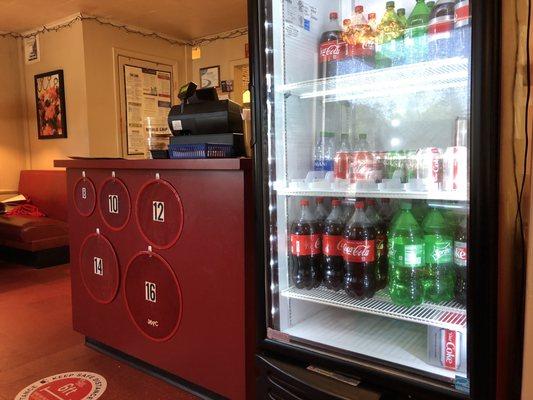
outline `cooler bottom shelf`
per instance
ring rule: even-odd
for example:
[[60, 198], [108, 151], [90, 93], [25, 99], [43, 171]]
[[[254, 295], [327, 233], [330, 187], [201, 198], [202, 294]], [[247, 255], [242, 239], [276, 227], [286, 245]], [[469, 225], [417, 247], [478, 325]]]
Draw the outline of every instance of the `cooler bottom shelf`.
[[347, 352], [371, 357], [423, 372], [427, 375], [432, 375], [452, 383], [457, 376], [465, 377], [464, 374], [427, 364], [427, 327], [414, 323], [339, 309], [327, 308], [283, 331], [291, 336], [291, 340], [300, 339], [320, 347], [334, 348]]

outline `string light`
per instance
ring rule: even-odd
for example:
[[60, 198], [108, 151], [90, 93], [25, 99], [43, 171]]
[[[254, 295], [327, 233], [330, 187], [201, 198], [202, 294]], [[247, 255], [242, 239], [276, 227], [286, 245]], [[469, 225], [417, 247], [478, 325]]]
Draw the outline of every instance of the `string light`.
[[195, 47], [205, 45], [220, 40], [232, 39], [243, 36], [248, 34], [248, 28], [241, 28], [220, 34], [198, 39], [188, 40], [189, 41], [173, 39], [155, 32], [146, 32], [132, 27], [107, 20], [96, 16], [84, 15], [80, 13], [68, 21], [55, 25], [51, 27], [43, 26], [27, 34], [23, 34], [16, 32], [0, 32], [0, 38], [10, 37], [16, 39], [20, 39], [31, 38], [41, 34], [52, 32], [57, 32], [64, 29], [69, 28], [75, 23], [79, 21], [93, 21], [105, 26], [110, 26], [131, 34], [136, 34], [144, 37], [162, 40], [173, 45], [178, 45], [182, 46], [187, 45]]

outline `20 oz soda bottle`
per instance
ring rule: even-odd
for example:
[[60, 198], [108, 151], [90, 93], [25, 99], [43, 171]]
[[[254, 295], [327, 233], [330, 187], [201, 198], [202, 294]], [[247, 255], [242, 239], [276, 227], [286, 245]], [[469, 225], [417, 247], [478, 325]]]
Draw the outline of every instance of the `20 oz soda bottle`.
[[468, 249], [467, 242], [467, 220], [466, 216], [463, 216], [455, 232], [454, 245], [454, 262], [456, 279], [455, 286], [455, 300], [462, 304], [466, 304], [467, 280]]
[[401, 209], [389, 233], [388, 238], [389, 274], [389, 291], [392, 301], [396, 304], [404, 306], [412, 306], [421, 304], [424, 299], [423, 279], [425, 275], [425, 253], [423, 233], [419, 225], [411, 213], [411, 204], [407, 202], [402, 202]]
[[345, 270], [344, 281], [344, 289], [349, 296], [360, 299], [373, 297], [376, 290], [375, 273], [375, 256], [376, 252], [375, 247], [376, 233], [374, 228], [366, 216], [364, 210], [364, 202], [358, 201], [355, 205], [355, 211], [344, 232], [344, 240], [342, 246]]
[[342, 254], [342, 245], [344, 229], [343, 211], [341, 207], [341, 201], [337, 199], [333, 199], [331, 212], [325, 222], [322, 239], [323, 249], [323, 282], [326, 287], [337, 291], [342, 288], [344, 273], [344, 262]]
[[309, 209], [309, 201], [304, 199], [300, 201], [301, 210], [300, 217], [292, 224], [290, 233], [291, 253], [291, 276], [294, 286], [301, 288], [311, 289], [320, 285], [321, 281], [321, 260], [322, 252], [321, 235], [319, 232], [316, 221], [313, 215]]
[[379, 290], [385, 288], [387, 281], [388, 270], [387, 249], [387, 226], [386, 221], [382, 220], [375, 208], [377, 202], [373, 199], [367, 199], [367, 203], [366, 216], [373, 225], [376, 231], [376, 289]]

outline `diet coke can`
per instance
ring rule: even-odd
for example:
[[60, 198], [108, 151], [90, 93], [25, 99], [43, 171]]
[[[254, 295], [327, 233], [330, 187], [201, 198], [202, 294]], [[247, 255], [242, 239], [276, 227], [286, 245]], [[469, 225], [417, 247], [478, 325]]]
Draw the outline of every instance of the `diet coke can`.
[[442, 151], [436, 147], [428, 147], [426, 148], [422, 148], [417, 151], [416, 158], [416, 177], [423, 180], [429, 184], [440, 184], [442, 181]]
[[354, 183], [360, 181], [375, 180], [376, 173], [375, 168], [375, 159], [373, 153], [368, 151], [358, 151], [353, 153], [352, 151], [349, 166], [349, 177], [350, 183]]
[[434, 365], [442, 367], [450, 370], [463, 372], [466, 371], [466, 337], [462, 332], [450, 329], [428, 326], [428, 363]]
[[445, 152], [443, 158], [443, 185], [445, 191], [467, 191], [468, 177], [468, 155], [467, 148], [463, 146], [455, 146], [453, 147], [448, 147]]

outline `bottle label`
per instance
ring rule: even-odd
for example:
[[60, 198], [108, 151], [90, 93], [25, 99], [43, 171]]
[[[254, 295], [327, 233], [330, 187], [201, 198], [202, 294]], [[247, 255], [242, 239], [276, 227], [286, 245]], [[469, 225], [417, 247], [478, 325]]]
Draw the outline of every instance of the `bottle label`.
[[454, 262], [456, 266], [465, 267], [467, 267], [468, 257], [467, 247], [467, 243], [463, 242], [455, 241], [454, 246]]
[[323, 250], [323, 254], [327, 256], [342, 256], [342, 247], [343, 237], [339, 235], [323, 235], [322, 240]]
[[452, 240], [444, 238], [439, 235], [425, 235], [425, 243], [426, 263], [437, 264], [448, 264], [452, 262], [452, 254], [453, 250]]
[[397, 266], [411, 268], [418, 268], [424, 266], [425, 256], [425, 249], [423, 244], [416, 244], [404, 245], [391, 240], [388, 246], [389, 264]]
[[303, 235], [291, 234], [291, 253], [296, 256], [303, 256], [316, 255], [321, 253], [322, 247], [321, 234]]
[[381, 234], [376, 236], [376, 257], [378, 260], [383, 257], [386, 257], [387, 253], [386, 240], [386, 236]]
[[342, 254], [345, 261], [350, 262], [360, 263], [367, 262], [375, 262], [375, 240], [364, 240], [360, 241], [354, 240], [344, 240], [342, 244]]
[[343, 60], [346, 56], [346, 43], [342, 41], [332, 40], [320, 44], [319, 53], [319, 58], [320, 62], [338, 61]]

